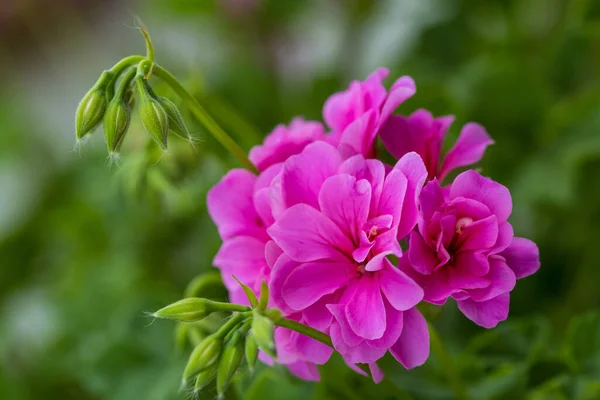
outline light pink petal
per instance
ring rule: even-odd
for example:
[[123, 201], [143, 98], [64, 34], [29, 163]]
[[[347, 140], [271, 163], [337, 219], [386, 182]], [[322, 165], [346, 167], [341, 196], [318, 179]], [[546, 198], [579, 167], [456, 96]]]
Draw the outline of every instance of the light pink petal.
[[468, 318], [478, 325], [487, 328], [493, 328], [500, 322], [505, 320], [508, 316], [510, 299], [510, 293], [505, 293], [486, 301], [477, 302], [472, 299], [469, 299], [457, 302], [459, 310]]
[[455, 145], [446, 155], [438, 176], [441, 182], [447, 174], [453, 169], [473, 164], [481, 160], [488, 145], [495, 143], [490, 137], [483, 126], [475, 123], [468, 123], [463, 128]]
[[234, 169], [225, 175], [222, 180], [209, 191], [207, 197], [207, 205], [209, 214], [217, 226], [220, 235], [222, 239], [226, 239], [239, 235], [253, 235], [264, 230], [262, 223], [254, 207], [252, 198], [254, 185], [257, 177], [245, 169]]
[[390, 263], [386, 257], [392, 253], [389, 252], [380, 253], [375, 256], [369, 260], [365, 267], [365, 271], [374, 272], [379, 271], [387, 267]]
[[378, 280], [374, 277], [364, 274], [354, 285], [356, 291], [351, 301], [345, 307], [345, 313], [350, 327], [354, 333], [361, 337], [371, 340], [381, 338], [385, 332], [386, 326], [386, 313], [384, 304], [379, 286]]
[[313, 381], [317, 382], [320, 381], [320, 375], [317, 367], [315, 364], [303, 361], [299, 361], [287, 365], [290, 372], [299, 378], [308, 381]]
[[392, 86], [389, 91], [387, 98], [382, 108], [381, 115], [381, 120], [384, 122], [390, 117], [399, 105], [416, 93], [416, 86], [414, 80], [408, 76], [402, 76]]
[[265, 243], [252, 237], [244, 236], [239, 236], [225, 241], [222, 245], [214, 259], [213, 264], [222, 271], [223, 278], [224, 282], [228, 289], [233, 290], [239, 288], [239, 284], [233, 279], [232, 274], [244, 283], [252, 287], [262, 268], [266, 267], [266, 261], [264, 255], [265, 247]]
[[281, 175], [281, 194], [283, 198], [284, 206], [290, 207], [296, 204], [307, 204], [318, 209], [318, 195], [322, 185], [325, 180], [336, 173], [342, 161], [339, 152], [332, 146], [324, 142], [316, 142], [307, 146], [300, 154], [290, 157], [285, 163]]
[[422, 274], [428, 275], [433, 272], [438, 263], [438, 259], [435, 250], [428, 246], [424, 241], [419, 232], [413, 231], [410, 235], [408, 254], [408, 258], [413, 269]]
[[400, 362], [405, 368], [410, 369], [424, 364], [429, 355], [429, 333], [426, 320], [416, 308], [411, 309], [403, 312], [404, 320], [404, 326], [399, 340], [390, 348], [390, 352], [394, 358]]
[[498, 295], [512, 291], [514, 289], [516, 282], [516, 278], [514, 273], [506, 264], [503, 258], [496, 256], [490, 258], [490, 270], [488, 275], [486, 276], [491, 282], [489, 286], [485, 288], [468, 290], [472, 299], [479, 302], [488, 300], [498, 296]]
[[353, 247], [352, 243], [344, 234], [337, 225], [319, 211], [305, 204], [297, 204], [283, 213], [275, 223], [267, 231], [280, 248], [292, 259], [299, 262], [306, 262], [323, 259], [342, 261], [346, 259], [345, 254], [351, 254]]
[[517, 279], [523, 278], [537, 272], [540, 266], [539, 249], [535, 243], [528, 239], [515, 237], [507, 249], [501, 253], [509, 267], [514, 271]]
[[322, 261], [313, 261], [304, 263], [290, 272], [282, 287], [282, 295], [285, 301], [291, 308], [299, 311], [308, 307], [324, 296], [332, 293], [349, 282], [350, 276], [348, 270], [356, 267], [352, 264], [346, 264]]
[[499, 224], [505, 222], [511, 214], [512, 208], [512, 200], [509, 190], [504, 186], [488, 178], [484, 177], [474, 170], [468, 170], [457, 176], [452, 185], [450, 191], [450, 198], [455, 198], [462, 197], [479, 201], [489, 208], [490, 211], [497, 216]]
[[385, 375], [384, 374], [382, 370], [377, 364], [376, 362], [368, 363], [370, 371], [372, 379], [373, 379], [374, 383], [378, 384], [379, 383], [383, 380]]
[[403, 272], [396, 268], [389, 267], [379, 272], [379, 283], [381, 290], [389, 302], [396, 310], [403, 311], [410, 309], [419, 303], [423, 298], [424, 293], [421, 287]]
[[371, 198], [371, 187], [368, 181], [363, 179], [357, 181], [355, 177], [345, 174], [339, 174], [329, 178], [324, 182], [319, 195], [319, 205], [322, 213], [335, 223], [347, 237], [352, 239], [355, 243], [359, 243], [359, 234], [368, 217]]
[[419, 195], [427, 177], [427, 171], [420, 156], [416, 153], [408, 153], [399, 160], [393, 169], [398, 169], [404, 173], [408, 180], [408, 184], [402, 207], [402, 212], [398, 226], [398, 238], [400, 240], [407, 236], [417, 223], [418, 213]]

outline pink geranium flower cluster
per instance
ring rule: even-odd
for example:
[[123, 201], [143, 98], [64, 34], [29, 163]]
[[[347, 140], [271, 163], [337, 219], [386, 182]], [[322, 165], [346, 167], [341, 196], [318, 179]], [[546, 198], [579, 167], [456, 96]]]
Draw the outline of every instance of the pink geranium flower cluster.
[[[323, 113], [328, 129], [320, 123], [297, 118], [288, 126], [279, 125], [261, 144], [250, 151], [250, 158], [260, 172], [258, 176], [244, 170], [231, 170], [208, 194], [208, 208], [224, 242], [213, 262], [220, 269], [232, 302], [247, 304], [245, 296], [232, 274], [258, 292], [262, 280], [270, 284], [270, 306], [279, 308], [285, 316], [331, 335], [334, 346], [349, 365], [368, 363], [375, 381], [383, 376], [375, 362], [388, 352], [407, 369], [424, 364], [429, 354], [429, 335], [426, 321], [416, 307], [422, 301], [440, 305], [453, 297], [466, 317], [488, 329], [508, 317], [509, 295], [517, 279], [530, 275], [540, 267], [537, 246], [529, 240], [515, 237], [508, 219], [513, 204], [508, 189], [470, 169], [443, 188], [439, 183], [454, 169], [478, 162], [492, 141], [483, 127], [472, 122], [464, 126], [454, 147], [441, 158], [442, 141], [454, 117], [436, 118], [422, 109], [407, 117], [393, 114], [399, 105], [415, 93], [415, 84], [410, 77], [401, 77], [387, 91], [382, 82], [389, 72], [380, 68], [365, 80], [352, 82], [347, 90], [333, 95], [325, 103]], [[298, 333], [277, 327], [275, 337], [279, 362], [287, 365], [294, 374], [309, 381], [319, 379], [316, 365], [326, 363], [333, 349]], [[398, 161], [393, 167], [375, 158], [377, 137]]]

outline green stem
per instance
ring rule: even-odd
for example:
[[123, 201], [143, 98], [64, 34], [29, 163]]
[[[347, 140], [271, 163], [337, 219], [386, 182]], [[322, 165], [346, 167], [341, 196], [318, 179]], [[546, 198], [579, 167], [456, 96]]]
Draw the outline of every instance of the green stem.
[[246, 317], [249, 315], [246, 313], [239, 313], [234, 315], [223, 325], [222, 325], [214, 335], [218, 337], [223, 338], [238, 324]]
[[198, 119], [207, 129], [225, 148], [231, 152], [243, 167], [255, 173], [259, 172], [249, 160], [245, 151], [219, 126], [194, 97], [190, 95], [187, 91], [172, 74], [157, 64], [155, 64], [153, 74], [161, 79], [170, 86], [173, 90], [186, 104]]
[[250, 307], [242, 305], [231, 303], [227, 303], [212, 301], [212, 305], [216, 308], [218, 308], [218, 310], [216, 311], [223, 312], [238, 312], [242, 313], [251, 311]]
[[129, 56], [124, 58], [115, 64], [110, 70], [115, 76], [116, 76], [120, 75], [123, 70], [130, 66], [134, 65], [146, 59], [146, 57], [145, 56], [137, 55], [132, 55], [134, 56]]
[[466, 387], [462, 381], [458, 371], [449, 353], [445, 347], [439, 335], [434, 327], [431, 323], [428, 323], [430, 336], [431, 349], [432, 353], [436, 356], [440, 363], [442, 368], [444, 371], [450, 384], [455, 399], [460, 400], [469, 400], [469, 396]]

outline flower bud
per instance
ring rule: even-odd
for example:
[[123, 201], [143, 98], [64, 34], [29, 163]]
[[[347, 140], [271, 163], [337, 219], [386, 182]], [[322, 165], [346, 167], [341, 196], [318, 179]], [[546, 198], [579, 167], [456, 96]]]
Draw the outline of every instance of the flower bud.
[[109, 71], [104, 71], [96, 83], [86, 94], [80, 102], [76, 111], [75, 123], [76, 127], [76, 139], [82, 139], [88, 133], [94, 129], [102, 120], [107, 104], [107, 95], [106, 93], [108, 85], [112, 83], [113, 74]]
[[276, 354], [274, 340], [274, 329], [273, 322], [268, 318], [255, 311], [253, 314], [252, 329], [252, 333], [259, 348], [263, 350], [268, 355], [275, 358]]
[[121, 99], [115, 97], [109, 104], [103, 119], [103, 123], [106, 143], [110, 153], [115, 153], [119, 151], [120, 146], [129, 126], [131, 115], [129, 107], [127, 103]]
[[217, 372], [216, 368], [213, 367], [199, 373], [196, 379], [194, 390], [194, 394], [197, 396], [201, 390], [205, 388], [213, 380], [214, 380]]
[[246, 359], [250, 372], [253, 372], [255, 367], [258, 355], [258, 345], [251, 331], [245, 338], [245, 353]]
[[159, 102], [153, 97], [151, 95], [148, 89], [147, 84], [143, 77], [138, 75], [135, 79], [138, 91], [140, 95], [140, 102], [139, 109], [142, 122], [145, 129], [160, 148], [163, 150], [167, 150], [167, 140], [169, 128], [169, 123], [167, 114]]
[[217, 391], [220, 397], [223, 395], [232, 378], [237, 370], [240, 364], [244, 354], [243, 341], [243, 334], [240, 330], [236, 330], [226, 344], [217, 369]]
[[168, 117], [169, 121], [169, 127], [170, 131], [181, 138], [185, 140], [192, 140], [192, 137], [185, 124], [180, 112], [175, 104], [170, 100], [164, 97], [156, 97], [164, 109]]
[[183, 381], [186, 382], [192, 377], [200, 372], [205, 370], [215, 365], [219, 358], [221, 352], [222, 344], [221, 338], [215, 335], [210, 335], [204, 339], [201, 343], [194, 348], [189, 358], [183, 374]]
[[193, 297], [191, 298], [186, 298], [171, 304], [161, 309], [154, 313], [154, 317], [158, 318], [169, 319], [185, 322], [192, 322], [200, 320], [206, 317], [219, 309], [215, 303], [215, 302], [202, 298], [197, 298]]
[[178, 352], [178, 353], [182, 351], [185, 347], [187, 342], [189, 331], [189, 325], [184, 323], [178, 323], [175, 330], [175, 345]]

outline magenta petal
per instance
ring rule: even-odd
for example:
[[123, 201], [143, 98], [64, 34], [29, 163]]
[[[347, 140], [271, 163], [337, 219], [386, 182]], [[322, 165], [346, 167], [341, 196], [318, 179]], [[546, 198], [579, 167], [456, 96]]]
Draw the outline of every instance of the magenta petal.
[[399, 105], [416, 93], [416, 86], [414, 80], [408, 76], [402, 76], [394, 83], [390, 89], [386, 100], [381, 111], [381, 120], [386, 121], [393, 113]]
[[[341, 346], [341, 342], [347, 346], [353, 347], [357, 346], [364, 341], [364, 338], [357, 336], [350, 327], [344, 310], [346, 307], [342, 304], [328, 304], [327, 308], [331, 313], [335, 319], [331, 326], [331, 335], [334, 346], [337, 350]], [[336, 329], [336, 335], [332, 332]]]
[[404, 325], [402, 333], [398, 341], [390, 348], [390, 352], [394, 358], [400, 362], [405, 368], [410, 369], [422, 365], [427, 359], [429, 355], [429, 333], [426, 320], [416, 308], [411, 309], [403, 312], [404, 318]]
[[291, 373], [301, 379], [308, 381], [320, 381], [320, 375], [317, 367], [315, 364], [303, 361], [298, 361], [287, 365], [287, 366]]
[[299, 357], [303, 360], [320, 365], [324, 364], [329, 360], [334, 350], [329, 346], [322, 343], [314, 339], [304, 335], [298, 334], [294, 344]]
[[425, 141], [421, 131], [412, 126], [409, 119], [403, 116], [391, 116], [380, 129], [379, 135], [385, 147], [397, 160], [409, 152], [414, 151], [420, 154], [425, 154]]
[[413, 307], [422, 300], [424, 294], [422, 288], [408, 276], [397, 268], [387, 268], [379, 272], [379, 285], [383, 293], [392, 306], [397, 310], [404, 311]]
[[532, 241], [525, 238], [515, 237], [509, 246], [501, 254], [505, 259], [507, 264], [514, 272], [517, 278], [520, 279], [533, 274], [539, 269], [540, 265], [539, 250], [536, 244]]
[[347, 364], [368, 363], [374, 362], [384, 356], [387, 351], [385, 348], [375, 348], [371, 346], [365, 340], [355, 346], [351, 346], [342, 340], [339, 323], [333, 323], [330, 330], [330, 334], [335, 348], [343, 357]]
[[393, 226], [398, 226], [400, 222], [403, 209], [402, 209], [408, 186], [408, 179], [401, 170], [393, 169], [386, 177], [384, 183], [379, 205], [378, 214], [381, 215], [391, 215], [393, 218]]
[[379, 339], [366, 341], [371, 347], [378, 348], [388, 349], [397, 341], [401, 334], [403, 327], [403, 312], [395, 309], [387, 301], [385, 302], [386, 310], [386, 330], [383, 336]]
[[252, 237], [244, 236], [239, 236], [225, 241], [222, 245], [214, 259], [213, 263], [217, 268], [221, 269], [224, 282], [228, 289], [233, 290], [239, 288], [239, 284], [231, 277], [234, 275], [245, 284], [252, 286], [257, 278], [262, 268], [266, 267], [266, 261], [264, 257], [265, 243]]
[[277, 260], [283, 253], [283, 252], [272, 239], [266, 243], [265, 248], [265, 257], [267, 264], [270, 268], [273, 268]]
[[372, 156], [377, 130], [377, 125], [379, 118], [379, 112], [375, 109], [370, 109], [346, 127], [342, 134], [340, 142], [340, 147], [344, 146], [353, 150], [344, 152], [346, 157], [357, 154], [361, 154], [366, 157]]
[[501, 252], [507, 248], [513, 241], [514, 236], [514, 232], [511, 223], [506, 222], [499, 225], [498, 239], [494, 246], [493, 250], [489, 252], [490, 255], [497, 254]]
[[419, 222], [419, 230], [423, 236], [424, 235], [426, 222], [431, 219], [435, 211], [439, 209], [444, 203], [444, 196], [442, 190], [436, 178], [426, 184], [423, 188], [419, 196], [420, 209]]
[[402, 212], [398, 226], [398, 238], [402, 239], [408, 235], [416, 225], [418, 216], [418, 200], [422, 188], [428, 175], [424, 164], [420, 156], [416, 153], [408, 153], [399, 160], [393, 169], [398, 169], [404, 173], [408, 180], [408, 184], [402, 207]]
[[385, 332], [386, 326], [386, 311], [377, 279], [371, 276], [363, 275], [355, 284], [355, 291], [354, 295], [350, 301], [345, 307], [345, 312], [350, 328], [359, 336], [371, 340], [381, 338]]
[[293, 270], [299, 266], [300, 264], [292, 260], [286, 255], [282, 254], [277, 260], [271, 270], [271, 278], [269, 284], [270, 300], [276, 308], [279, 308], [283, 313], [288, 314], [295, 312], [288, 306], [283, 297], [283, 287], [284, 283]]
[[450, 193], [450, 198], [454, 199], [460, 197], [476, 200], [488, 207], [491, 212], [497, 216], [499, 224], [505, 222], [511, 214], [512, 208], [512, 201], [510, 193], [508, 189], [502, 185], [488, 178], [484, 177], [474, 170], [468, 170], [458, 175], [451, 186]]
[[477, 162], [482, 158], [487, 146], [494, 143], [487, 133], [484, 127], [475, 123], [468, 123], [463, 128], [458, 139], [454, 146], [446, 155], [438, 176], [441, 182], [447, 174], [453, 169], [473, 164]]
[[344, 233], [348, 237], [353, 239], [355, 243], [359, 243], [359, 233], [362, 232], [362, 228], [368, 217], [371, 198], [371, 187], [368, 181], [363, 179], [357, 181], [355, 177], [345, 174], [339, 174], [329, 178], [324, 182], [319, 194], [319, 205], [322, 213], [334, 222]]
[[513, 290], [516, 283], [516, 278], [514, 273], [506, 264], [503, 258], [497, 256], [493, 256], [489, 258], [490, 268], [488, 275], [486, 276], [491, 282], [489, 286], [485, 288], [468, 290], [472, 299], [479, 302], [488, 300], [501, 294], [509, 292]]
[[458, 307], [463, 314], [478, 325], [487, 328], [493, 328], [500, 322], [505, 320], [508, 316], [510, 299], [510, 293], [505, 293], [486, 301], [478, 302], [472, 299], [458, 301]]
[[462, 251], [484, 249], [490, 249], [496, 244], [498, 237], [498, 231], [499, 231], [497, 218], [494, 214], [484, 219], [472, 223], [462, 228], [461, 239], [462, 244], [460, 248]]
[[318, 208], [318, 195], [322, 185], [325, 180], [336, 173], [342, 161], [339, 152], [332, 146], [324, 142], [316, 142], [307, 146], [300, 154], [290, 157], [285, 163], [281, 175], [281, 195], [285, 206], [290, 207], [294, 205], [303, 203]]
[[455, 266], [456, 266], [467, 275], [476, 276], [482, 277], [488, 274], [490, 268], [488, 258], [487, 252], [475, 251], [463, 251], [455, 254]]
[[438, 263], [438, 259], [435, 252], [435, 249], [430, 248], [424, 241], [419, 232], [413, 231], [410, 235], [408, 254], [408, 258], [413, 269], [422, 274], [427, 275], [432, 273]]
[[366, 179], [370, 183], [371, 187], [371, 200], [370, 215], [375, 215], [377, 212], [377, 207], [379, 203], [383, 186], [385, 175], [385, 169], [384, 165], [381, 161], [373, 159], [366, 159], [361, 155], [356, 155], [344, 161], [339, 170], [339, 173], [344, 173], [353, 176], [358, 180]]
[[374, 362], [368, 364], [373, 381], [377, 384], [381, 382], [384, 378], [384, 374], [382, 370], [377, 364], [378, 363]]
[[327, 305], [333, 303], [335, 300], [335, 294], [332, 295], [324, 296], [311, 306], [302, 311], [303, 318], [306, 324], [318, 330], [325, 331], [332, 324], [333, 316], [327, 307]]
[[267, 231], [272, 238], [291, 259], [300, 262], [306, 262], [323, 259], [342, 261], [346, 259], [345, 254], [351, 254], [353, 247], [352, 243], [343, 233], [337, 225], [319, 211], [305, 204], [297, 204], [283, 213], [275, 223]]
[[291, 271], [284, 283], [282, 289], [282, 295], [286, 303], [293, 309], [298, 310], [302, 310], [313, 304], [322, 297], [335, 291], [346, 284], [350, 278], [346, 270], [355, 267], [351, 264], [344, 264], [332, 262], [320, 261], [314, 261], [305, 263]]
[[237, 235], [248, 234], [264, 229], [259, 226], [260, 220], [254, 206], [252, 198], [256, 176], [246, 170], [240, 169], [234, 169], [225, 175], [220, 182], [209, 191], [207, 197], [207, 205], [209, 214], [217, 226], [220, 235], [222, 239], [227, 239]]

